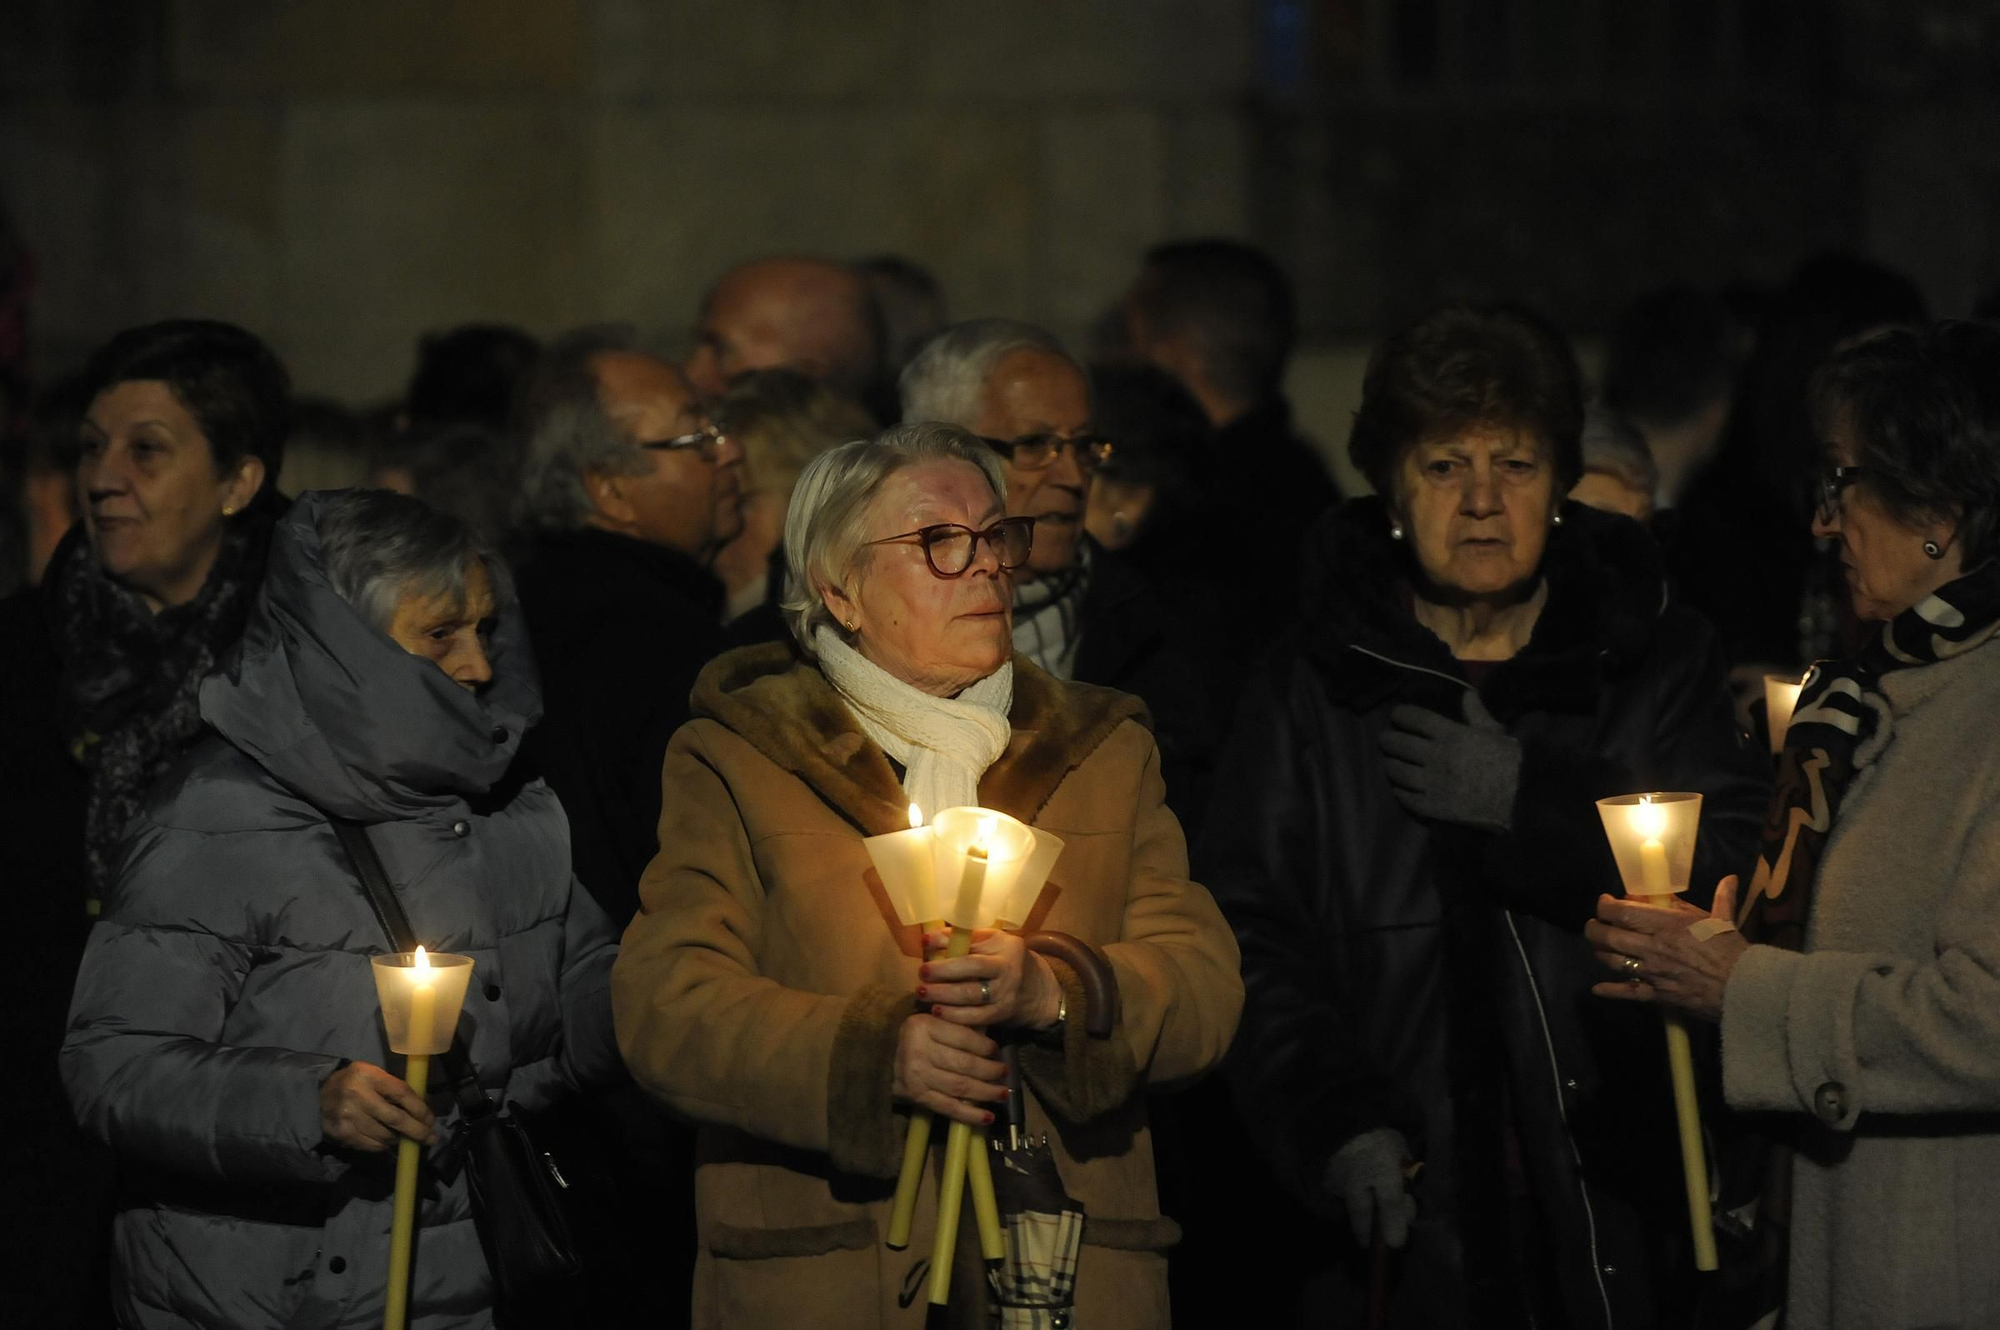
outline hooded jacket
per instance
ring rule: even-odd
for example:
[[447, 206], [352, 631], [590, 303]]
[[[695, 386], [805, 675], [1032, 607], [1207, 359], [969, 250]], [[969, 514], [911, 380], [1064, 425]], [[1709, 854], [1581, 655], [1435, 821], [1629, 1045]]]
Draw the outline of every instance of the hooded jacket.
[[[1378, 1127], [1400, 1130], [1425, 1168], [1390, 1321], [1397, 1324], [1514, 1324], [1533, 1306], [1575, 1326], [1648, 1326], [1665, 1313], [1654, 1270], [1685, 1288], [1686, 1221], [1658, 1015], [1591, 997], [1589, 986], [1606, 978], [1579, 932], [1599, 896], [1620, 886], [1594, 799], [1650, 789], [1702, 791], [1704, 802], [1693, 880], [1700, 894], [1751, 861], [1769, 788], [1768, 768], [1734, 724], [1712, 631], [1694, 615], [1667, 603], [1657, 555], [1639, 525], [1569, 503], [1543, 562], [1549, 597], [1525, 649], [1482, 673], [1479, 697], [1523, 749], [1510, 831], [1498, 834], [1417, 819], [1393, 797], [1379, 744], [1392, 705], [1410, 702], [1459, 719], [1469, 675], [1407, 607], [1406, 566], [1378, 499], [1348, 503], [1316, 533], [1309, 615], [1250, 686], [1222, 769], [1197, 862], [1242, 943], [1247, 999], [1230, 1070], [1253, 1132], [1284, 1182], [1323, 1213], [1340, 1204], [1322, 1189], [1328, 1160], [1349, 1138]], [[1365, 1257], [1343, 1238], [1332, 1275], [1337, 1299], [1359, 1300]]]
[[[128, 832], [114, 892], [86, 947], [62, 1053], [63, 1078], [81, 1122], [120, 1154], [129, 1193], [114, 1226], [115, 1301], [126, 1326], [374, 1326], [381, 1322], [395, 1153], [355, 1154], [324, 1139], [317, 1099], [322, 1082], [347, 1059], [401, 1069], [387, 1046], [369, 958], [392, 948], [326, 815], [364, 822], [418, 938], [476, 964], [457, 1034], [487, 1092], [533, 1110], [580, 1084], [617, 1075], [606, 988], [614, 951], [609, 923], [573, 885], [563, 811], [545, 784], [509, 785], [507, 769], [540, 704], [517, 613], [503, 612], [489, 652], [494, 679], [477, 697], [370, 626], [325, 581], [317, 529], [321, 496], [307, 495], [280, 521], [267, 578], [238, 651], [202, 685], [202, 715], [216, 730], [165, 776]], [[425, 1174], [410, 1323], [432, 1328], [490, 1325], [491, 1283], [471, 1219], [463, 1172]], [[448, 1141], [456, 1112], [441, 1113], [440, 1136]]]
[[[700, 1124], [696, 1193], [701, 1239], [694, 1289], [695, 1326], [844, 1330], [925, 1324], [918, 1269], [932, 1252], [936, 1186], [926, 1183], [908, 1251], [890, 1251], [881, 1243], [909, 1116], [890, 1101], [898, 1034], [915, 1007], [920, 929], [900, 925], [871, 871], [862, 837], [907, 828], [907, 799], [884, 751], [868, 740], [825, 676], [785, 645], [732, 650], [705, 669], [694, 695], [695, 717], [672, 740], [665, 767], [661, 852], [641, 882], [642, 910], [627, 931], [614, 982], [619, 1042], [640, 1085]], [[979, 802], [1059, 835], [1066, 845], [1026, 927], [1069, 932], [1101, 951], [1118, 981], [1117, 1018], [1107, 1038], [1086, 1035], [1084, 991], [1060, 961], [1070, 1012], [1061, 1045], [1021, 1044], [1027, 1132], [1048, 1137], [1067, 1192], [1088, 1208], [1076, 1285], [1077, 1323], [1112, 1330], [1167, 1324], [1165, 1252], [1177, 1230], [1159, 1211], [1144, 1087], [1198, 1076], [1222, 1057], [1242, 1003], [1235, 944], [1206, 890], [1188, 879], [1181, 831], [1165, 804], [1159, 756], [1136, 698], [1053, 678], [1016, 655], [1010, 742], [980, 779]], [[979, 1324], [977, 1243], [961, 1242], [972, 1262], [954, 1277], [954, 1324]]]

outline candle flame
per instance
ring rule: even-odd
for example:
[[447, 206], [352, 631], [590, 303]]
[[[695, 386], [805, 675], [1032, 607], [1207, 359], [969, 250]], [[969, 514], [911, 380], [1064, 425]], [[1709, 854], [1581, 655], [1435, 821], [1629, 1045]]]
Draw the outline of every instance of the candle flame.
[[413, 964], [416, 969], [429, 969], [429, 962], [425, 950], [422, 946], [418, 945], [415, 950]]
[[997, 829], [997, 819], [991, 815], [980, 818], [972, 850], [983, 858], [987, 857], [990, 853], [989, 847]]
[[1631, 818], [1633, 828], [1644, 839], [1651, 841], [1661, 839], [1667, 827], [1668, 819], [1663, 807], [1654, 803], [1651, 795], [1644, 795], [1633, 808]]
[[911, 802], [908, 808], [908, 815], [910, 827], [915, 830], [924, 826], [922, 810], [917, 803]]
[[419, 945], [415, 949], [412, 965], [414, 982], [427, 989], [433, 981], [433, 968], [423, 946]]

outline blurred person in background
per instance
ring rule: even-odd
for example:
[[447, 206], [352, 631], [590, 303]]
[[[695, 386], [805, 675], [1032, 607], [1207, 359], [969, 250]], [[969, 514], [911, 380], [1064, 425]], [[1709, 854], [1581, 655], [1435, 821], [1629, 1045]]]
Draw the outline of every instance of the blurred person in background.
[[[279, 521], [268, 572], [238, 649], [200, 687], [200, 713], [214, 729], [183, 756], [123, 833], [116, 886], [84, 952], [60, 1065], [79, 1119], [118, 1153], [122, 1202], [114, 1235], [114, 1298], [125, 1327], [381, 1324], [397, 1141], [442, 1145], [458, 1111], [434, 1110], [392, 1071], [370, 960], [393, 948], [332, 819], [361, 824], [420, 939], [476, 964], [458, 1041], [483, 1093], [531, 1112], [587, 1087], [622, 1081], [607, 993], [615, 933], [586, 892], [574, 888], [562, 808], [545, 783], [507, 778], [517, 748], [539, 711], [532, 662], [502, 564], [462, 524], [405, 496], [362, 490], [306, 495]], [[493, 1325], [494, 1283], [476, 1231], [465, 1171], [440, 1168], [425, 1176], [409, 1324], [436, 1329]]]
[[928, 342], [904, 372], [901, 383], [904, 423], [943, 422], [968, 430], [1001, 458], [1008, 514], [1034, 518], [1035, 540], [1027, 562], [1012, 574], [1014, 648], [1053, 676], [1136, 693], [1150, 706], [1164, 765], [1170, 803], [1186, 825], [1196, 822], [1206, 793], [1206, 777], [1220, 725], [1209, 680], [1213, 673], [1201, 627], [1172, 610], [1140, 569], [1097, 548], [1083, 527], [1093, 473], [1116, 448], [1095, 426], [1088, 374], [1052, 334], [1032, 325], [999, 318], [953, 324]]
[[1675, 285], [1642, 295], [1616, 314], [1608, 337], [1600, 397], [1603, 405], [1640, 433], [1659, 473], [1653, 506], [1662, 511], [1674, 508], [1696, 474], [1714, 457], [1728, 423], [1739, 375], [1752, 348], [1752, 334], [1721, 294]]
[[1109, 362], [1091, 367], [1090, 376], [1096, 423], [1114, 446], [1092, 479], [1084, 525], [1089, 536], [1105, 550], [1125, 552], [1143, 564], [1151, 543], [1144, 539], [1149, 531], [1172, 522], [1196, 503], [1194, 467], [1209, 427], [1199, 405], [1173, 376], [1155, 366]]
[[490, 427], [470, 422], [421, 427], [386, 443], [377, 451], [370, 476], [370, 485], [417, 497], [433, 508], [464, 520], [483, 540], [500, 541], [510, 530], [516, 495], [515, 472], [499, 460], [512, 455], [512, 448]]
[[578, 874], [616, 922], [632, 917], [638, 878], [657, 850], [659, 762], [671, 735], [687, 717], [687, 694], [702, 665], [726, 645], [722, 630], [723, 586], [712, 571], [716, 556], [742, 530], [742, 449], [715, 428], [685, 375], [673, 363], [636, 349], [629, 329], [590, 327], [552, 341], [528, 384], [520, 424], [528, 464], [520, 510], [524, 532], [516, 565], [520, 596], [542, 674], [546, 718], [530, 748], [570, 815]]
[[849, 400], [873, 409], [882, 391], [886, 345], [882, 318], [862, 276], [848, 265], [810, 257], [770, 257], [745, 263], [725, 273], [703, 297], [694, 329], [694, 348], [684, 365], [689, 379], [704, 400], [717, 400], [735, 375], [754, 369], [791, 368], [819, 380]]
[[406, 432], [426, 433], [457, 425], [479, 426], [503, 439], [522, 384], [533, 369], [540, 352], [540, 342], [524, 331], [507, 325], [469, 324], [421, 337], [417, 347], [417, 361], [403, 396], [399, 422]]
[[1670, 568], [1682, 596], [1716, 625], [1726, 654], [1753, 690], [1766, 670], [1800, 671], [1809, 661], [1838, 654], [1856, 639], [1860, 626], [1848, 608], [1836, 560], [1810, 531], [1812, 497], [1805, 481], [1819, 453], [1808, 410], [1807, 388], [1814, 369], [1838, 347], [1885, 328], [1922, 326], [1927, 320], [1923, 296], [1907, 276], [1864, 259], [1833, 254], [1805, 262], [1770, 299], [1720, 450], [1694, 478], [1678, 502]]
[[1655, 512], [1655, 497], [1659, 490], [1659, 472], [1642, 433], [1616, 412], [1598, 404], [1586, 409], [1581, 439], [1582, 472], [1569, 492], [1569, 498], [1599, 510], [1622, 514], [1648, 526]]
[[753, 640], [736, 634], [754, 626], [743, 624], [744, 617], [764, 608], [754, 625], [758, 640], [780, 640], [786, 630], [775, 606], [783, 586], [782, 544], [785, 516], [796, 479], [808, 461], [835, 444], [876, 432], [868, 412], [813, 378], [793, 369], [753, 370], [737, 376], [710, 409], [715, 423], [743, 450], [743, 529], [718, 552], [714, 568], [727, 590], [726, 614], [738, 642]]
[[1373, 1235], [1402, 1252], [1386, 1324], [1411, 1327], [1491, 1325], [1668, 1326], [1689, 1310], [1687, 1216], [1658, 1027], [1645, 1013], [1582, 1000], [1598, 969], [1579, 931], [1616, 873], [1593, 800], [1650, 788], [1704, 792], [1697, 877], [1745, 862], [1763, 817], [1769, 769], [1734, 726], [1712, 629], [1667, 598], [1656, 546], [1635, 523], [1562, 500], [1581, 471], [1582, 396], [1575, 364], [1561, 335], [1516, 309], [1452, 306], [1415, 321], [1377, 347], [1366, 376], [1349, 452], [1377, 493], [1346, 505], [1316, 535], [1313, 603], [1250, 685], [1195, 860], [1242, 943], [1247, 1009], [1229, 1064], [1248, 1132], [1288, 1189], [1348, 1235], [1310, 1286], [1314, 1323], [1360, 1319]]
[[1297, 317], [1291, 283], [1271, 257], [1253, 246], [1227, 239], [1194, 239], [1151, 248], [1122, 302], [1122, 335], [1129, 353], [1174, 375], [1202, 407], [1213, 429], [1196, 463], [1198, 502], [1161, 541], [1185, 551], [1179, 573], [1226, 589], [1227, 632], [1253, 652], [1296, 612], [1299, 580], [1297, 553], [1308, 530], [1340, 496], [1316, 448], [1296, 433], [1282, 385], [1297, 336]]
[[922, 344], [949, 322], [945, 297], [941, 284], [931, 271], [903, 255], [883, 254], [857, 261], [853, 266], [866, 285], [880, 317], [884, 333], [885, 357], [883, 381], [890, 386]]
[[104, 1318], [102, 1261], [108, 1218], [108, 1165], [79, 1136], [54, 1072], [64, 1013], [87, 930], [114, 880], [123, 835], [149, 789], [202, 735], [198, 685], [240, 635], [262, 577], [276, 507], [269, 482], [281, 463], [290, 405], [287, 372], [261, 341], [242, 329], [215, 322], [176, 320], [121, 331], [89, 358], [74, 398], [50, 397], [48, 427], [75, 426], [73, 480], [82, 518], [57, 545], [40, 588], [5, 602], [0, 645], [0, 831], [15, 924], [32, 943], [6, 972], [7, 1045], [22, 1070], [14, 1089], [15, 1124], [0, 1140], [0, 1171], [12, 1184], [4, 1251], [29, 1269], [12, 1287], [43, 1299], [41, 1324], [96, 1324]]
[[284, 468], [276, 483], [279, 494], [298, 495], [310, 490], [343, 489], [365, 484], [371, 475], [375, 443], [362, 414], [330, 398], [302, 396], [294, 400], [291, 429], [286, 440]]
[[24, 414], [19, 432], [8, 439], [0, 473], [8, 506], [0, 530], [9, 539], [9, 548], [0, 555], [0, 595], [17, 596], [40, 585], [54, 552], [78, 518], [75, 468], [78, 452], [78, 430], [87, 404], [82, 377], [74, 374], [60, 377], [41, 388]]
[[[689, 716], [690, 693], [702, 666], [728, 646], [721, 624], [725, 590], [712, 570], [716, 556], [741, 530], [742, 449], [716, 429], [680, 367], [635, 349], [628, 329], [595, 327], [551, 341], [524, 391], [519, 429], [527, 462], [516, 582], [541, 674], [545, 719], [529, 736], [523, 759], [552, 786], [569, 818], [571, 860], [583, 885], [621, 929], [636, 913], [639, 878], [660, 848], [661, 768], [668, 741]], [[691, 1134], [634, 1090], [569, 1105], [549, 1124], [552, 1139], [605, 1199], [587, 1209], [584, 1311], [606, 1323], [671, 1326], [682, 1316], [695, 1253]]]

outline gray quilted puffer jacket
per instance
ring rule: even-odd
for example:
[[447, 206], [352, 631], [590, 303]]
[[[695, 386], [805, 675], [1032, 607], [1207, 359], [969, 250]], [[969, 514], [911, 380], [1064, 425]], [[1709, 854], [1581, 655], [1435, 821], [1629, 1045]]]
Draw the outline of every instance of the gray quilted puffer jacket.
[[[585, 891], [573, 889], [567, 823], [554, 794], [539, 780], [509, 788], [509, 763], [541, 704], [519, 614], [504, 612], [491, 645], [492, 683], [476, 697], [369, 625], [327, 585], [320, 562], [317, 495], [306, 495], [280, 522], [267, 579], [237, 654], [201, 686], [202, 713], [216, 731], [165, 777], [128, 831], [118, 885], [87, 945], [62, 1053], [62, 1075], [81, 1122], [117, 1150], [126, 1196], [115, 1225], [116, 1308], [127, 1327], [374, 1327], [382, 1319], [395, 1154], [353, 1154], [324, 1140], [317, 1101], [321, 1083], [345, 1058], [402, 1070], [387, 1048], [368, 957], [391, 948], [323, 811], [365, 822], [419, 940], [476, 961], [459, 1031], [485, 1091], [534, 1110], [579, 1087], [621, 1079], [607, 995], [614, 931]], [[474, 1231], [462, 1172], [447, 1183], [425, 1171], [410, 1322], [424, 1330], [491, 1325], [491, 1279]], [[432, 1107], [447, 1105], [441, 1063], [434, 1063]]]

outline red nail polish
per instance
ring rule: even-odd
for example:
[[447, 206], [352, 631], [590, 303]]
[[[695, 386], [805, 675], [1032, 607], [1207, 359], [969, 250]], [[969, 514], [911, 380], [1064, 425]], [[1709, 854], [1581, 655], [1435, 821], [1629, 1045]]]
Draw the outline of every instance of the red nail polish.
[[933, 1006], [930, 1013], [935, 1017], [942, 1017], [942, 1006]]
[[920, 984], [916, 989], [916, 993], [919, 998], [926, 996], [927, 992], [927, 988], [923, 985]]
[[994, 1115], [990, 1112], [986, 1112], [982, 1114], [984, 1125], [991, 1125], [994, 1121]]
[[1003, 1098], [1005, 1098], [1011, 1095], [1011, 1088], [1003, 1086], [1000, 1091]]
[[922, 965], [919, 970], [919, 979], [928, 980], [931, 976], [930, 967], [927, 965]]

